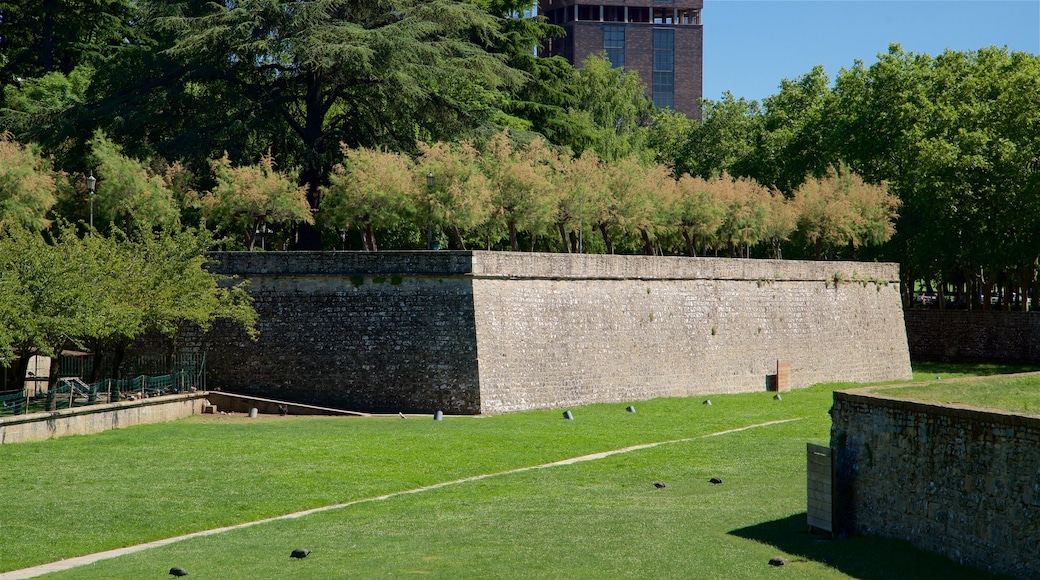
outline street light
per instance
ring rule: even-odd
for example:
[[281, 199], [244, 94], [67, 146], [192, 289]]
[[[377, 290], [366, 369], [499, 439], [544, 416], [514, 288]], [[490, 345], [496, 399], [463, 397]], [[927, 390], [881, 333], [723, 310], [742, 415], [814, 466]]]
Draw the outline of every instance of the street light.
[[431, 170], [426, 177], [426, 183], [429, 195], [428, 206], [427, 240], [427, 250], [433, 250], [432, 227], [432, 198], [435, 181], [434, 173]]
[[93, 201], [96, 184], [96, 179], [91, 172], [87, 179], [87, 184], [89, 195], [89, 208], [90, 206], [89, 220], [90, 236], [93, 236], [94, 225], [93, 222]]

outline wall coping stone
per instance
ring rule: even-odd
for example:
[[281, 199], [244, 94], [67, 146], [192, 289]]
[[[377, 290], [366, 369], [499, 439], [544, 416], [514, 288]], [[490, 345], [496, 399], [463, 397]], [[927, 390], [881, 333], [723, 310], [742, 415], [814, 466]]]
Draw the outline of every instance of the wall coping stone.
[[866, 283], [899, 284], [898, 263], [832, 261], [809, 261], [697, 257], [503, 252], [481, 251], [415, 251], [367, 252], [347, 251], [312, 252], [213, 252], [208, 254], [212, 261], [211, 270], [220, 273], [233, 273], [242, 277], [267, 276], [389, 276], [394, 275], [487, 278], [494, 279], [687, 280], [802, 281], [833, 282], [838, 273], [839, 283]]
[[[1040, 416], [1029, 415], [993, 409], [987, 409], [952, 403], [942, 403], [881, 395], [875, 391], [930, 383], [907, 383], [885, 387], [865, 387], [833, 392], [834, 400], [840, 400], [856, 404], [875, 405], [900, 411], [934, 414], [973, 421], [995, 423], [1012, 427], [1025, 427], [1040, 430]], [[964, 382], [978, 379], [978, 377], [964, 377], [966, 378], [945, 380], [942, 382]], [[1040, 371], [1031, 373], [1020, 373], [1021, 376], [1040, 375]]]

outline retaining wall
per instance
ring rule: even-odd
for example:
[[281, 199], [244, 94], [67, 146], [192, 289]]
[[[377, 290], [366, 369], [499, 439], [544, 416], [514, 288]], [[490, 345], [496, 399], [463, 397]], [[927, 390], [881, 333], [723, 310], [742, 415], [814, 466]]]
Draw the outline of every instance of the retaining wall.
[[1040, 362], [1040, 312], [910, 309], [904, 312], [910, 355], [915, 360], [981, 362], [1008, 362], [1017, 363]]
[[834, 451], [837, 477], [835, 493], [839, 530], [897, 538], [978, 568], [1022, 578], [1037, 578], [1040, 573], [1040, 418], [894, 399], [875, 394], [835, 391], [832, 412], [831, 446]]
[[204, 401], [205, 393], [188, 393], [156, 397], [142, 400], [84, 406], [44, 413], [37, 413], [0, 418], [0, 444], [42, 440], [72, 435], [85, 435], [123, 427], [177, 420], [200, 412]]
[[895, 264], [440, 251], [434, 252], [217, 253], [213, 270], [249, 279], [259, 317], [260, 339], [253, 344], [241, 331], [221, 325], [206, 335], [186, 336], [187, 346], [207, 350], [208, 385], [229, 391], [364, 411], [491, 413], [708, 393], [763, 390], [778, 361], [791, 362], [791, 386], [800, 387], [823, 381], [878, 381], [910, 378], [910, 366], [898, 289], [898, 268]]

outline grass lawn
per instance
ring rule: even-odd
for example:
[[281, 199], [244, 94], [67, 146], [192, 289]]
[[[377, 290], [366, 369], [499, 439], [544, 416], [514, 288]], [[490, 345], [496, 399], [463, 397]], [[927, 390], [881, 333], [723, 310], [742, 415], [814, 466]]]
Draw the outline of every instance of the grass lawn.
[[980, 378], [976, 380], [932, 380], [923, 385], [870, 389], [878, 394], [890, 397], [958, 404], [987, 409], [992, 409], [1032, 415], [1040, 415], [1040, 374], [1028, 374], [1016, 376]]
[[[637, 414], [625, 413], [623, 404], [573, 408], [575, 421], [562, 420], [561, 411], [531, 412], [485, 418], [449, 417], [439, 423], [427, 418], [242, 418], [199, 416], [180, 421], [34, 443], [0, 446], [0, 486], [7, 499], [0, 513], [0, 573], [67, 557], [489, 473], [494, 473], [650, 442], [695, 438], [582, 463], [502, 475], [173, 544], [54, 575], [58, 578], [161, 578], [174, 565], [187, 569], [193, 578], [322, 578], [430, 574], [444, 577], [677, 578], [761, 578], [775, 573], [794, 578], [987, 578], [984, 574], [895, 541], [873, 538], [833, 540], [805, 533], [805, 442], [826, 443], [829, 439], [831, 391], [846, 384], [799, 389], [773, 401], [771, 392], [711, 397], [711, 407], [697, 399], [665, 399], [636, 403]], [[701, 436], [783, 418], [796, 421], [711, 437]], [[306, 560], [291, 560], [287, 554], [298, 546], [314, 551]], [[790, 565], [775, 569], [766, 564], [776, 554], [786, 557]], [[710, 477], [722, 477], [723, 485], [710, 485]]]

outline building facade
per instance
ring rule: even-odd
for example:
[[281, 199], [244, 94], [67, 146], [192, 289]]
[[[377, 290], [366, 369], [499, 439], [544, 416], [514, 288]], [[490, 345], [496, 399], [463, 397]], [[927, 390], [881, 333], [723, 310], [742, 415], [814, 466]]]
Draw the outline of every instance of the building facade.
[[590, 55], [605, 53], [613, 65], [638, 72], [655, 104], [681, 112], [692, 118], [700, 118], [700, 100], [702, 96], [703, 58], [703, 27], [701, 17], [704, 0], [592, 0], [539, 0], [539, 11], [549, 22], [562, 27], [566, 32], [565, 37], [550, 40], [539, 53], [543, 56], [561, 56], [577, 66]]

